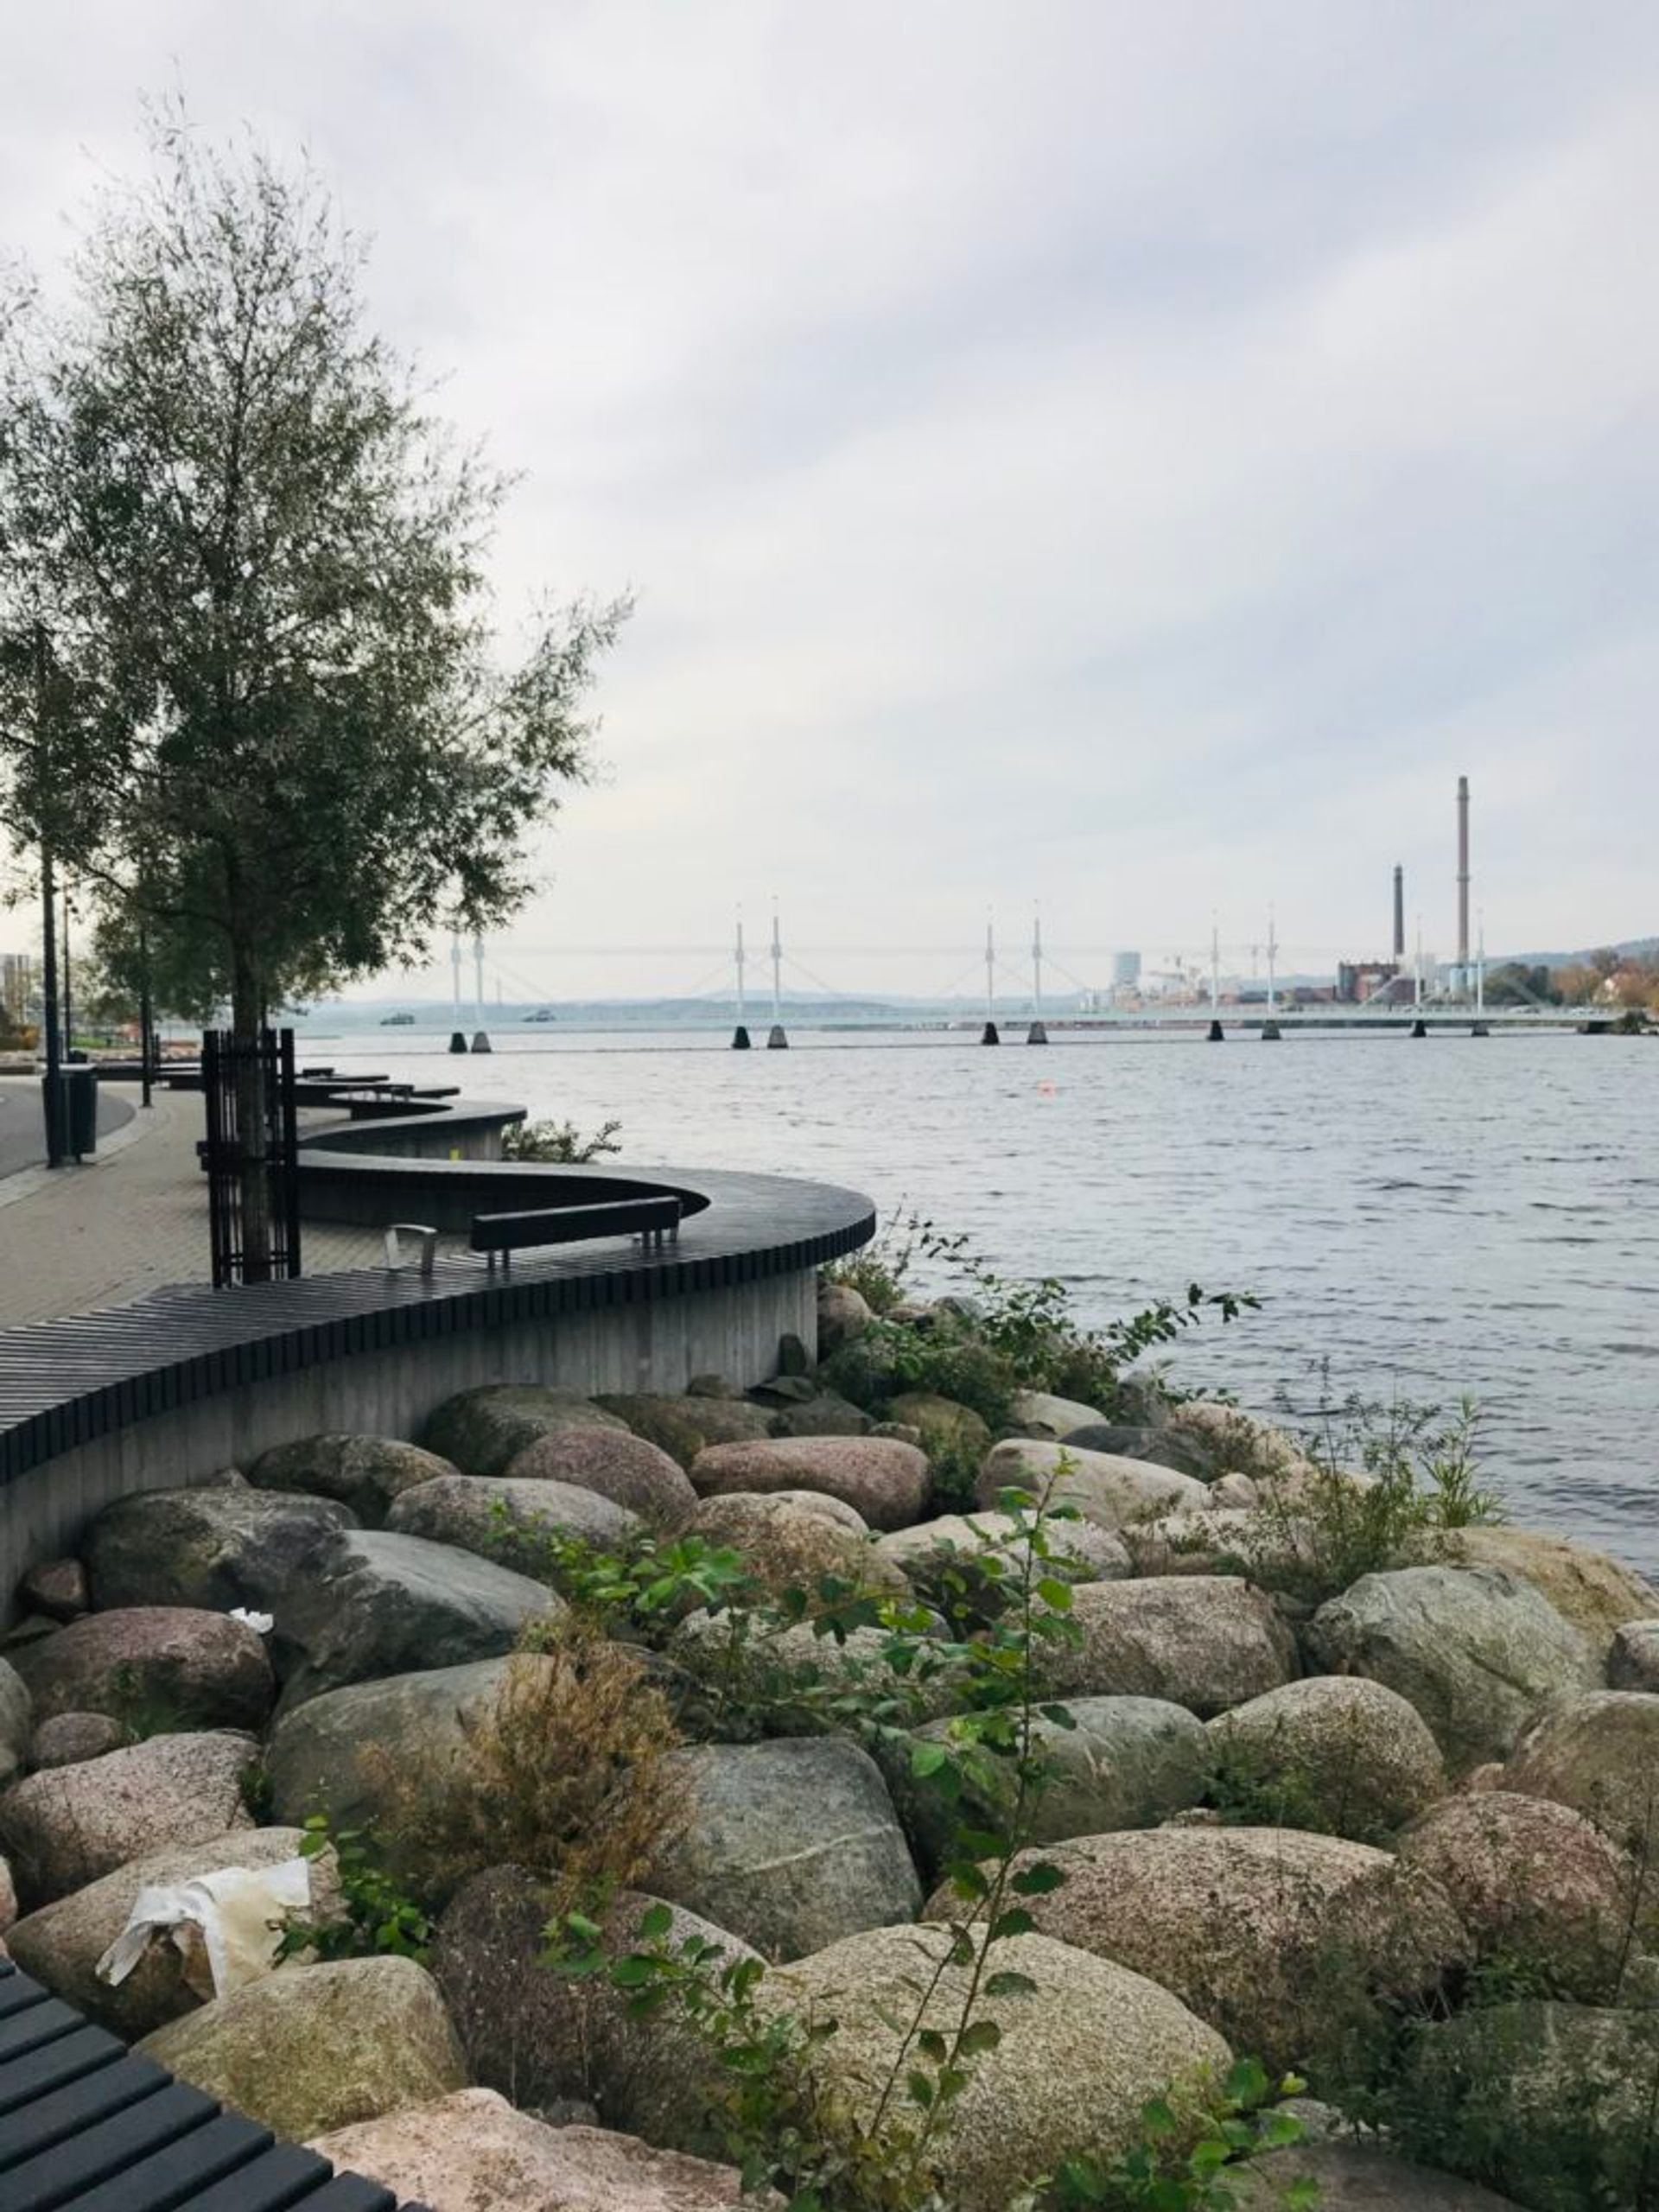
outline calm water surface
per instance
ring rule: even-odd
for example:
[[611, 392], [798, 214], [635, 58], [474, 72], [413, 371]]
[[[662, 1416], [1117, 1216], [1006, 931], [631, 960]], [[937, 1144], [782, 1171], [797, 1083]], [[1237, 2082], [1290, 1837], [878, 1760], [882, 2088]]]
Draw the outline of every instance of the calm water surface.
[[[1187, 1340], [1179, 1370], [1268, 1412], [1283, 1393], [1304, 1410], [1331, 1396], [1481, 1402], [1487, 1458], [1517, 1520], [1556, 1528], [1659, 1573], [1659, 1046], [1635, 1039], [1288, 1036], [1282, 1045], [1110, 1036], [983, 1050], [963, 1036], [798, 1034], [789, 1052], [730, 1053], [722, 1037], [505, 1033], [493, 1057], [444, 1062], [470, 1096], [507, 1098], [587, 1128], [620, 1117], [625, 1163], [723, 1166], [813, 1176], [865, 1190], [887, 1211], [912, 1207], [969, 1236], [1001, 1271], [1060, 1275], [1085, 1319], [1103, 1320], [1192, 1282], [1258, 1292], [1262, 1312]], [[431, 1081], [442, 1041], [408, 1033], [304, 1044], [305, 1056]]]

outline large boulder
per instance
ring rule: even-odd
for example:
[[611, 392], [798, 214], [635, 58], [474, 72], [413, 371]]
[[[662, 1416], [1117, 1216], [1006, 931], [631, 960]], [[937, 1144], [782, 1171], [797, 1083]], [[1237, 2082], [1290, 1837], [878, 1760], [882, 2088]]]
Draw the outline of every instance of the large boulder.
[[25, 1763], [32, 1732], [32, 1701], [25, 1681], [12, 1662], [0, 1657], [0, 1787], [19, 1772]]
[[254, 1738], [240, 1732], [219, 1731], [156, 1737], [92, 1760], [29, 1776], [0, 1793], [0, 1846], [11, 1859], [20, 1895], [31, 1908], [66, 1895], [139, 1857], [169, 1845], [188, 1845], [253, 1825], [243, 1799], [243, 1782], [257, 1753]]
[[18, 1650], [15, 1663], [29, 1687], [38, 1720], [75, 1711], [104, 1713], [149, 1734], [168, 1729], [227, 1727], [259, 1730], [268, 1718], [276, 1694], [275, 1680], [262, 1637], [244, 1622], [204, 1610], [157, 1605], [129, 1607], [81, 1617], [51, 1637]]
[[1560, 1700], [1543, 1713], [1518, 1742], [1503, 1776], [1503, 1788], [1520, 1794], [1545, 1797], [1577, 1809], [1646, 1864], [1659, 1862], [1659, 1695], [1625, 1691], [1596, 1691]]
[[1580, 1812], [1549, 1800], [1495, 1789], [1452, 1796], [1429, 1809], [1399, 1840], [1399, 1862], [1428, 1875], [1450, 1896], [1484, 1961], [1522, 1970], [1530, 1988], [1588, 2002], [1610, 2001], [1627, 1961], [1640, 1878], [1633, 1860]]
[[279, 1600], [299, 1576], [312, 1573], [339, 1548], [343, 1531], [355, 1524], [353, 1514], [336, 1501], [218, 1484], [197, 1487], [137, 1493], [118, 1499], [97, 1514], [83, 1543], [95, 1603], [99, 1609], [156, 1605], [277, 1611]]
[[[1005, 1580], [1012, 1580], [1022, 1553], [1025, 1523], [1014, 1515], [994, 1510], [940, 1516], [877, 1538], [877, 1554], [905, 1572], [917, 1590], [931, 1599], [946, 1592], [960, 1598], [985, 1583], [984, 1565], [988, 1554], [995, 1554]], [[1133, 1573], [1129, 1554], [1120, 1536], [1095, 1523], [1080, 1518], [1050, 1521], [1044, 1532], [1049, 1553], [1041, 1572], [1073, 1582], [1122, 1579]]]
[[563, 1604], [543, 1583], [472, 1553], [391, 1530], [359, 1530], [340, 1537], [326, 1562], [295, 1580], [276, 1603], [277, 1633], [297, 1655], [284, 1685], [283, 1708], [346, 1683], [422, 1669], [443, 1669], [510, 1652], [527, 1625], [560, 1612]]
[[1103, 1426], [1107, 1418], [1098, 1408], [1052, 1393], [1028, 1390], [1017, 1393], [1010, 1403], [1009, 1413], [1012, 1424], [1031, 1437], [1066, 1440], [1083, 1427]]
[[675, 1531], [694, 1509], [697, 1496], [682, 1466], [658, 1446], [624, 1429], [569, 1428], [541, 1438], [516, 1456], [505, 1471], [509, 1479], [580, 1486], [613, 1502], [653, 1528]]
[[876, 1764], [863, 1751], [842, 1737], [815, 1737], [698, 1747], [671, 1755], [690, 1789], [690, 1817], [684, 1833], [668, 1847], [652, 1878], [658, 1892], [737, 1934], [770, 1958], [796, 1958], [857, 1930], [912, 1918], [920, 1901], [920, 1885], [889, 1794]]
[[108, 1714], [68, 1712], [52, 1716], [39, 1725], [30, 1740], [28, 1764], [33, 1769], [41, 1770], [73, 1764], [121, 1748], [130, 1741], [127, 1726]]
[[684, 1532], [715, 1547], [735, 1548], [748, 1571], [772, 1594], [797, 1586], [812, 1592], [823, 1576], [904, 1593], [909, 1587], [902, 1571], [876, 1552], [861, 1516], [841, 1502], [811, 1492], [785, 1491], [766, 1495], [735, 1493], [704, 1498], [686, 1523]]
[[1507, 1755], [1534, 1712], [1552, 1697], [1593, 1686], [1600, 1670], [1589, 1641], [1555, 1611], [1530, 1583], [1502, 1568], [1420, 1566], [1369, 1574], [1320, 1608], [1308, 1628], [1308, 1643], [1320, 1666], [1330, 1673], [1361, 1675], [1382, 1682], [1408, 1700], [1432, 1729], [1454, 1773]]
[[817, 1288], [817, 1358], [824, 1361], [868, 1330], [874, 1316], [865, 1297], [852, 1286], [820, 1281]]
[[548, 1548], [550, 1536], [575, 1539], [601, 1553], [625, 1548], [643, 1527], [637, 1516], [599, 1492], [562, 1481], [511, 1478], [479, 1478], [450, 1473], [407, 1491], [391, 1510], [386, 1524], [391, 1531], [461, 1548], [542, 1581], [557, 1581], [556, 1562]]
[[441, 2096], [466, 2084], [465, 2061], [435, 1985], [424, 1969], [405, 1956], [378, 1956], [317, 1965], [288, 1967], [161, 2026], [136, 2049], [185, 2081], [283, 2136], [301, 2139]]
[[[1041, 1763], [1042, 1785], [1026, 1815], [1027, 1837], [1033, 1844], [1155, 1825], [1198, 1803], [1210, 1783], [1214, 1755], [1204, 1724], [1180, 1706], [1151, 1698], [1106, 1696], [1068, 1700], [1065, 1722], [1039, 1713], [1033, 1720], [1033, 1747]], [[882, 1751], [881, 1763], [918, 1858], [930, 1874], [938, 1868], [960, 1824], [987, 1829], [1003, 1827], [1014, 1814], [1018, 1781], [1015, 1762], [989, 1758], [982, 1781], [970, 1776], [959, 1797], [948, 1798], [912, 1773], [912, 1746], [948, 1738], [950, 1723], [941, 1719], [925, 1724]]]
[[74, 1619], [90, 1609], [90, 1591], [84, 1564], [75, 1557], [40, 1561], [27, 1570], [17, 1584], [17, 1610], [60, 1622]]
[[1561, 1617], [1580, 1630], [1604, 1662], [1617, 1630], [1625, 1624], [1659, 1613], [1659, 1592], [1639, 1575], [1604, 1554], [1541, 1532], [1501, 1524], [1478, 1524], [1452, 1533], [1446, 1540], [1448, 1559], [1458, 1563], [1499, 1568], [1519, 1576], [1535, 1588]]
[[702, 1450], [717, 1444], [760, 1440], [773, 1433], [772, 1410], [745, 1401], [692, 1395], [602, 1394], [594, 1401], [635, 1434], [656, 1445], [687, 1471]]
[[916, 1447], [890, 1438], [836, 1437], [786, 1438], [710, 1446], [699, 1454], [690, 1468], [691, 1483], [702, 1497], [814, 1490], [852, 1506], [870, 1527], [890, 1530], [917, 1522], [925, 1510], [931, 1477], [926, 1454]]
[[1213, 1719], [1207, 1724], [1222, 1785], [1277, 1821], [1361, 1841], [1382, 1843], [1446, 1790], [1444, 1762], [1435, 1739], [1413, 1707], [1395, 1692], [1363, 1677], [1316, 1676], [1286, 1684]]
[[456, 1471], [449, 1460], [402, 1440], [370, 1435], [324, 1433], [274, 1446], [258, 1458], [247, 1471], [249, 1482], [262, 1489], [309, 1494], [339, 1501], [366, 1527], [382, 1526], [392, 1504], [406, 1489]]
[[513, 2107], [489, 2088], [470, 2088], [321, 2135], [309, 2145], [345, 2171], [366, 2177], [391, 2190], [399, 2203], [418, 2202], [431, 2212], [724, 2212], [744, 2204], [776, 2205], [777, 2199], [748, 2196], [737, 2169], [671, 2151], [656, 2150], [630, 2136], [587, 2126], [553, 2126]]
[[1214, 1457], [1204, 1443], [1192, 1434], [1164, 1427], [1150, 1427], [1130, 1423], [1098, 1421], [1069, 1431], [1065, 1440], [1072, 1448], [1148, 1462], [1208, 1483], [1217, 1477]]
[[[544, 2107], [575, 2100], [592, 2105], [604, 2124], [667, 2147], [694, 2150], [708, 2146], [710, 2091], [719, 2079], [719, 2060], [711, 2047], [672, 2005], [635, 2018], [627, 1996], [603, 1975], [573, 1976], [550, 1970], [543, 1958], [559, 1902], [550, 1885], [520, 1867], [501, 1866], [478, 1873], [461, 1887], [439, 1921], [431, 1965], [475, 2080], [523, 2107]], [[608, 1958], [621, 1957], [635, 1946], [642, 1917], [658, 1900], [623, 1891], [602, 1916], [602, 1944]], [[681, 1906], [671, 1906], [667, 1942], [676, 1948], [692, 1938], [717, 1946], [728, 1962], [757, 1956], [748, 1944]]]
[[[1091, 2152], [1106, 2163], [1144, 2138], [1143, 2104], [1201, 2074], [1223, 2075], [1230, 2059], [1226, 2044], [1168, 1993], [1140, 1975], [1035, 1933], [998, 1941], [973, 2016], [995, 2024], [1001, 2040], [971, 2063], [966, 2084], [936, 2139], [941, 2200], [957, 2212], [1002, 2212], [1022, 2186], [1071, 2152]], [[972, 1967], [946, 1961], [952, 1939], [944, 1927], [879, 1929], [851, 1936], [766, 1978], [759, 1994], [763, 2007], [836, 2018], [838, 2031], [812, 2047], [808, 2062], [827, 2094], [845, 2099], [868, 2121], [884, 2081], [906, 2064], [903, 2040], [925, 1986], [930, 1993], [921, 2025], [949, 2035], [961, 2021]], [[997, 1972], [1021, 1979], [1011, 1986], [994, 1982]]]
[[1294, 1483], [1306, 1476], [1310, 1462], [1299, 1442], [1287, 1433], [1234, 1407], [1194, 1399], [1171, 1408], [1164, 1425], [1172, 1434], [1189, 1440], [1206, 1453], [1215, 1478], [1235, 1471], [1261, 1483]]
[[428, 1417], [419, 1440], [423, 1446], [467, 1475], [491, 1477], [504, 1474], [513, 1459], [542, 1436], [582, 1427], [614, 1428], [626, 1424], [596, 1402], [570, 1391], [546, 1386], [497, 1384], [477, 1387], [446, 1401]]
[[1372, 2144], [1335, 2140], [1306, 2143], [1255, 2158], [1239, 2175], [1236, 2201], [1239, 2212], [1283, 2212], [1287, 2186], [1300, 2179], [1310, 2179], [1317, 2188], [1316, 2212], [1516, 2212], [1516, 2202], [1466, 2180], [1400, 2158]]
[[1432, 1880], [1399, 1866], [1391, 1854], [1344, 1840], [1284, 1829], [1174, 1827], [1082, 1838], [1020, 1854], [1019, 1868], [1041, 1859], [1062, 1871], [1060, 1886], [1025, 1901], [1043, 1933], [1145, 1974], [1172, 1992], [1242, 2051], [1257, 2056], [1272, 2072], [1318, 2063], [1337, 2053], [1376, 1999], [1402, 2004], [1436, 1992], [1446, 1974], [1468, 1963], [1471, 1943], [1450, 1901]]
[[1207, 1486], [1194, 1478], [1146, 1461], [1079, 1450], [1065, 1443], [1011, 1438], [995, 1446], [985, 1459], [976, 1485], [976, 1499], [982, 1507], [995, 1507], [1004, 1491], [1017, 1488], [1052, 1505], [1065, 1505], [1105, 1529], [1115, 1530], [1179, 1509], [1200, 1510], [1208, 1501]]
[[1522, 2000], [1468, 2011], [1421, 2031], [1412, 2047], [1408, 2071], [1394, 2098], [1408, 2141], [1440, 2164], [1491, 2183], [1534, 2212], [1586, 2212], [1592, 2207], [1643, 2212], [1654, 2202], [1654, 2109], [1659, 2082], [1659, 2012], [1620, 2011], [1556, 2002]]
[[807, 1395], [792, 1395], [780, 1401], [772, 1394], [791, 1379], [785, 1376], [772, 1386], [765, 1386], [758, 1400], [770, 1411], [772, 1435], [780, 1438], [860, 1437], [872, 1433], [876, 1425], [870, 1415], [837, 1392], [807, 1384]]
[[1611, 1688], [1659, 1694], [1659, 1618], [1626, 1623], [1615, 1631], [1608, 1657], [1607, 1682]]
[[[16, 1963], [62, 1999], [131, 2041], [202, 2002], [186, 1982], [184, 1956], [170, 1940], [154, 1941], [127, 1979], [111, 1986], [94, 1973], [98, 1961], [124, 1929], [139, 1891], [146, 1886], [182, 1885], [228, 1868], [259, 1872], [299, 1856], [304, 1835], [300, 1828], [241, 1828], [198, 1843], [150, 1852], [28, 1916], [7, 1937]], [[346, 1917], [331, 1847], [308, 1860], [312, 1902], [302, 1918], [319, 1928], [336, 1924]]]
[[274, 1817], [299, 1824], [318, 1812], [326, 1813], [334, 1828], [372, 1831], [385, 1825], [395, 1808], [400, 1780], [417, 1762], [464, 1758], [471, 1735], [495, 1712], [513, 1669], [545, 1663], [530, 1654], [416, 1671], [348, 1686], [316, 1696], [279, 1719], [266, 1750], [266, 1775]]
[[1056, 1643], [1044, 1659], [1053, 1688], [1064, 1695], [1127, 1695], [1168, 1700], [1205, 1718], [1265, 1693], [1291, 1680], [1297, 1671], [1294, 1639], [1267, 1594], [1237, 1578], [1154, 1577], [1137, 1580], [1084, 1584], [1074, 1587], [1072, 1617], [1081, 1637], [1075, 1647]]
[[912, 1391], [895, 1395], [886, 1410], [888, 1421], [916, 1430], [930, 1461], [943, 1459], [967, 1468], [978, 1465], [992, 1444], [992, 1433], [986, 1421], [973, 1409], [936, 1392]]

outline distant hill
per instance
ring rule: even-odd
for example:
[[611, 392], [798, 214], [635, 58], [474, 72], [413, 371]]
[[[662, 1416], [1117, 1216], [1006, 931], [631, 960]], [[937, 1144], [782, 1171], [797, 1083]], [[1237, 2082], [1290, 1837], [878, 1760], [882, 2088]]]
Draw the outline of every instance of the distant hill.
[[1605, 942], [1571, 951], [1530, 951], [1496, 956], [1488, 955], [1488, 969], [1512, 962], [1520, 964], [1557, 968], [1586, 963], [1596, 950], [1611, 950], [1624, 958], [1649, 961], [1659, 958], [1659, 936], [1616, 942], [1610, 946]]

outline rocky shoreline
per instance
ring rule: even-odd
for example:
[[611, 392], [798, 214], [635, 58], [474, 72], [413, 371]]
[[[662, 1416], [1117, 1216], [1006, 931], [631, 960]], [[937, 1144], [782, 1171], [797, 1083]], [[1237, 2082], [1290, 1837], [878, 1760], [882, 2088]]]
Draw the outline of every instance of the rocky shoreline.
[[[762, 2006], [836, 2025], [813, 2047], [816, 2092], [850, 2108], [893, 2065], [907, 1990], [947, 2009], [982, 1939], [999, 1963], [947, 2121], [926, 2130], [932, 2202], [964, 2212], [1035, 2203], [1074, 2154], [1108, 2172], [1141, 2142], [1148, 2107], [1250, 2059], [1312, 2088], [1238, 2170], [1240, 2203], [1270, 2206], [1305, 2176], [1331, 2208], [1649, 2208], [1659, 2202], [1659, 1594], [1609, 1558], [1496, 1521], [1422, 1515], [1383, 1557], [1375, 1475], [1321, 1465], [1301, 1440], [1211, 1402], [1177, 1404], [1128, 1371], [1103, 1405], [1027, 1389], [997, 1423], [874, 1357], [898, 1331], [974, 1330], [961, 1300], [874, 1317], [855, 1288], [824, 1285], [817, 1346], [785, 1340], [773, 1382], [742, 1396], [708, 1376], [678, 1397], [594, 1398], [504, 1384], [439, 1407], [418, 1439], [315, 1437], [201, 1484], [124, 1497], [86, 1527], [78, 1555], [33, 1566], [0, 1664], [0, 1936], [21, 1966], [189, 2082], [441, 2212], [557, 2206], [683, 2212], [748, 2201], [721, 2129], [728, 2086], [705, 2024], [667, 2004], [642, 2013], [613, 1972], [660, 1900], [654, 1955], [756, 1961]], [[1021, 1910], [1006, 1935], [960, 1936], [962, 1835], [1004, 1843]], [[180, 1894], [211, 1878], [224, 1900], [145, 1943], [123, 1980], [99, 1970], [145, 1890]], [[309, 1900], [281, 1943], [264, 1933], [262, 1882], [302, 1859]], [[1017, 1757], [1000, 1743], [987, 1666], [1025, 1667]], [[582, 1974], [544, 1963], [550, 1927], [577, 1908], [595, 1947]]]

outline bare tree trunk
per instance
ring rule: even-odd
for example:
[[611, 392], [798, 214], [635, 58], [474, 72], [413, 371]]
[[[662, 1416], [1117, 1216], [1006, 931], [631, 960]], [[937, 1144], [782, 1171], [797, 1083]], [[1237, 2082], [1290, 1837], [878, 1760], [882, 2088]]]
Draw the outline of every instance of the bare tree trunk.
[[256, 963], [245, 947], [238, 944], [232, 949], [232, 1029], [238, 1046], [237, 1113], [241, 1153], [240, 1188], [244, 1281], [251, 1283], [269, 1281], [271, 1274], [271, 1228], [266, 1137], [267, 1115], [264, 1062], [257, 1050], [264, 1026], [266, 1010], [263, 985]]

